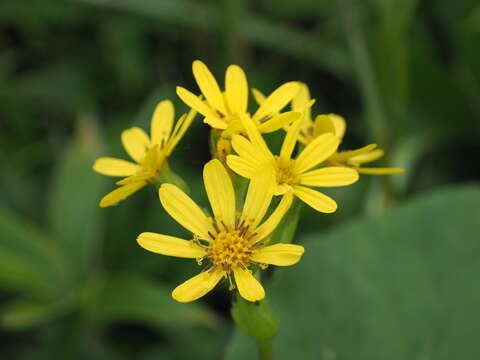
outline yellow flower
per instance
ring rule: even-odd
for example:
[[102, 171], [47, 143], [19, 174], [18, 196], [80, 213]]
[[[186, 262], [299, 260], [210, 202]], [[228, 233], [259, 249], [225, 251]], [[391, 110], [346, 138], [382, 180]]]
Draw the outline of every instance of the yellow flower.
[[[310, 108], [312, 101], [307, 84], [301, 83], [301, 88], [292, 101], [291, 107], [293, 111], [303, 111], [303, 120], [298, 140], [302, 143], [306, 145], [310, 143], [315, 139], [320, 136], [327, 133], [332, 133], [342, 141], [346, 131], [346, 122], [344, 118], [336, 114], [323, 114], [315, 116], [315, 121], [312, 121]], [[395, 174], [404, 172], [406, 169], [398, 168], [374, 168], [362, 167], [363, 164], [372, 162], [381, 158], [384, 154], [383, 150], [376, 148], [377, 144], [371, 144], [358, 149], [334, 153], [326, 160], [326, 164], [336, 166], [346, 166], [355, 169], [358, 173], [378, 175]]]
[[[225, 89], [223, 93], [216, 80], [205, 64], [199, 60], [195, 60], [192, 66], [193, 74], [203, 96], [202, 98], [182, 87], [176, 87], [177, 95], [189, 106], [204, 116], [204, 122], [208, 124], [213, 128], [226, 131], [224, 135], [228, 136], [242, 131], [240, 117], [247, 113], [248, 101], [248, 85], [246, 76], [243, 70], [237, 65], [230, 65], [227, 69], [225, 77]], [[266, 133], [275, 131], [294, 121], [292, 116], [299, 116], [288, 113], [277, 115], [292, 99], [299, 90], [299, 82], [287, 82], [275, 90], [262, 104], [252, 117], [260, 132]]]
[[166, 166], [166, 160], [185, 133], [196, 115], [194, 111], [184, 114], [177, 122], [172, 132], [174, 117], [174, 106], [168, 99], [159, 103], [154, 112], [151, 122], [151, 129], [150, 138], [141, 128], [133, 127], [122, 132], [121, 139], [125, 150], [135, 162], [108, 157], [102, 157], [96, 160], [93, 166], [94, 171], [109, 176], [126, 177], [116, 183], [119, 187], [102, 198], [100, 202], [100, 207], [106, 207], [114, 205], [147, 185], [153, 183], [162, 167]]
[[358, 180], [358, 173], [354, 170], [342, 166], [328, 167], [312, 170], [332, 155], [336, 151], [339, 144], [339, 139], [331, 133], [327, 133], [318, 137], [303, 149], [296, 158], [291, 157], [296, 144], [301, 126], [301, 119], [294, 122], [287, 131], [279, 156], [274, 156], [250, 118], [246, 116], [242, 118], [249, 140], [239, 135], [235, 135], [232, 140], [233, 148], [238, 155], [228, 155], [227, 160], [228, 166], [239, 175], [249, 178], [269, 167], [273, 169], [275, 175], [271, 179], [271, 184], [275, 188], [274, 193], [279, 195], [291, 192], [301, 200], [316, 210], [321, 212], [330, 213], [335, 211], [337, 207], [336, 202], [324, 194], [302, 185], [320, 187], [328, 187], [349, 185]]
[[222, 277], [227, 277], [232, 285], [232, 274], [241, 297], [249, 301], [257, 301], [263, 299], [265, 295], [264, 289], [249, 269], [254, 265], [262, 267], [266, 264], [282, 266], [293, 265], [299, 261], [304, 251], [302, 246], [290, 244], [276, 244], [268, 246], [263, 245], [292, 203], [292, 196], [284, 197], [267, 220], [261, 223], [270, 204], [273, 195], [266, 177], [256, 177], [250, 182], [242, 212], [238, 214], [236, 210], [234, 187], [226, 170], [219, 160], [213, 159], [205, 165], [203, 175], [206, 190], [213, 214], [213, 218], [209, 217], [195, 204], [193, 200], [177, 187], [170, 184], [163, 184], [159, 191], [160, 201], [167, 212], [181, 225], [193, 234], [193, 240], [186, 240], [171, 236], [147, 232], [140, 234], [137, 239], [138, 243], [147, 250], [164, 255], [196, 259], [199, 264], [206, 260], [208, 264], [204, 271], [175, 288], [171, 297], [180, 302], [189, 302], [198, 299], [213, 289]]

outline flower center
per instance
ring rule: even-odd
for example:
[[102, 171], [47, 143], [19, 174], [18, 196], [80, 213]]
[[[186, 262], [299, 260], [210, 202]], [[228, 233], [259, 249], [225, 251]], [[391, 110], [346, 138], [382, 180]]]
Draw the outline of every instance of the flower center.
[[277, 157], [275, 162], [276, 176], [277, 183], [280, 185], [293, 185], [298, 184], [300, 180], [298, 176], [294, 171], [295, 159], [288, 159]]
[[249, 231], [249, 226], [243, 222], [238, 226], [235, 227], [226, 225], [222, 222], [220, 225], [214, 224], [215, 232], [209, 234], [213, 241], [209, 244], [206, 257], [210, 260], [212, 267], [221, 266], [227, 273], [231, 272], [232, 268], [239, 266], [245, 269], [251, 262], [250, 260], [255, 246], [251, 241], [257, 233]]

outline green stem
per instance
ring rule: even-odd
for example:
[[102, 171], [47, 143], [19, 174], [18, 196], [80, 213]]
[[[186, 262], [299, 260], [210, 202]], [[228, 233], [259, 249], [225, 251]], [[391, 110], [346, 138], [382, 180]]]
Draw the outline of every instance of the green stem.
[[274, 360], [273, 345], [272, 341], [268, 340], [266, 341], [256, 341], [258, 353], [258, 359], [261, 360]]

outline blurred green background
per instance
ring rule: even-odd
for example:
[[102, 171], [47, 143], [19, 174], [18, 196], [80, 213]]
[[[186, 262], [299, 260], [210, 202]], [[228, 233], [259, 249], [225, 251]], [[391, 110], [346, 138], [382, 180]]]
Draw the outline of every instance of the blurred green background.
[[[143, 230], [186, 236], [164, 212], [150, 187], [113, 208], [99, 209], [98, 200], [114, 187], [114, 181], [93, 173], [91, 166], [96, 156], [126, 157], [120, 143], [120, 131], [135, 124], [147, 130], [155, 103], [167, 97], [175, 102], [178, 115], [188, 110], [175, 96], [175, 85], [196, 89], [190, 65], [195, 58], [205, 61], [222, 83], [226, 65], [236, 62], [246, 70], [250, 85], [267, 93], [288, 80], [306, 81], [315, 99], [314, 114], [333, 112], [345, 115], [349, 126], [343, 149], [375, 142], [389, 154], [381, 165], [405, 167], [408, 173], [383, 178], [363, 176], [356, 185], [331, 191], [340, 206], [338, 213], [327, 215], [304, 210], [296, 239], [308, 249], [298, 266], [269, 273], [268, 300], [280, 319], [280, 332], [274, 346], [278, 359], [474, 359], [480, 356], [479, 286], [480, 164], [480, 7], [478, 0], [281, 0], [250, 1], [244, 0], [7, 0], [0, 2], [0, 332], [1, 359], [255, 359], [254, 343], [232, 327], [229, 312], [231, 294], [221, 287], [194, 304], [177, 304], [169, 297], [172, 288], [199, 270], [193, 261], [158, 256], [141, 249], [134, 240]], [[172, 157], [171, 167], [188, 181], [195, 199], [206, 204], [201, 181], [201, 167], [208, 159], [208, 128], [197, 120]]]

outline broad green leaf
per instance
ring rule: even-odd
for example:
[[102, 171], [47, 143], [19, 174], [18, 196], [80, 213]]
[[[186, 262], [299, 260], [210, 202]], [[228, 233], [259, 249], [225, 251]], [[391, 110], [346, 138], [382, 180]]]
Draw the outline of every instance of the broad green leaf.
[[119, 274], [107, 280], [97, 296], [94, 309], [96, 320], [102, 323], [108, 323], [122, 321], [136, 322], [171, 328], [199, 325], [214, 327], [218, 325], [218, 318], [206, 308], [198, 303], [184, 304], [178, 303], [171, 298], [172, 287], [154, 282], [139, 275], [129, 274]]
[[65, 258], [56, 244], [32, 224], [6, 209], [0, 206], [0, 287], [44, 298], [51, 298], [62, 292], [69, 281], [70, 269]]
[[[279, 270], [267, 294], [273, 310], [280, 320], [279, 334], [275, 341], [277, 359], [322, 359], [326, 358], [347, 359], [468, 359], [478, 353], [478, 345], [480, 289], [477, 284], [480, 271], [478, 230], [480, 223], [480, 188], [471, 186], [441, 190], [418, 198], [391, 210], [383, 217], [356, 222], [323, 236], [315, 236], [305, 239], [306, 251], [303, 260], [292, 268]], [[228, 359], [256, 358], [251, 339], [237, 333], [229, 351]]]
[[101, 231], [102, 211], [97, 204], [104, 193], [104, 178], [92, 171], [92, 165], [95, 159], [99, 154], [99, 145], [94, 122], [87, 117], [80, 119], [78, 135], [62, 154], [58, 169], [54, 176], [49, 202], [48, 220], [51, 226], [52, 235], [74, 266], [79, 278], [87, 275], [90, 269], [92, 258], [101, 241], [102, 235]]

